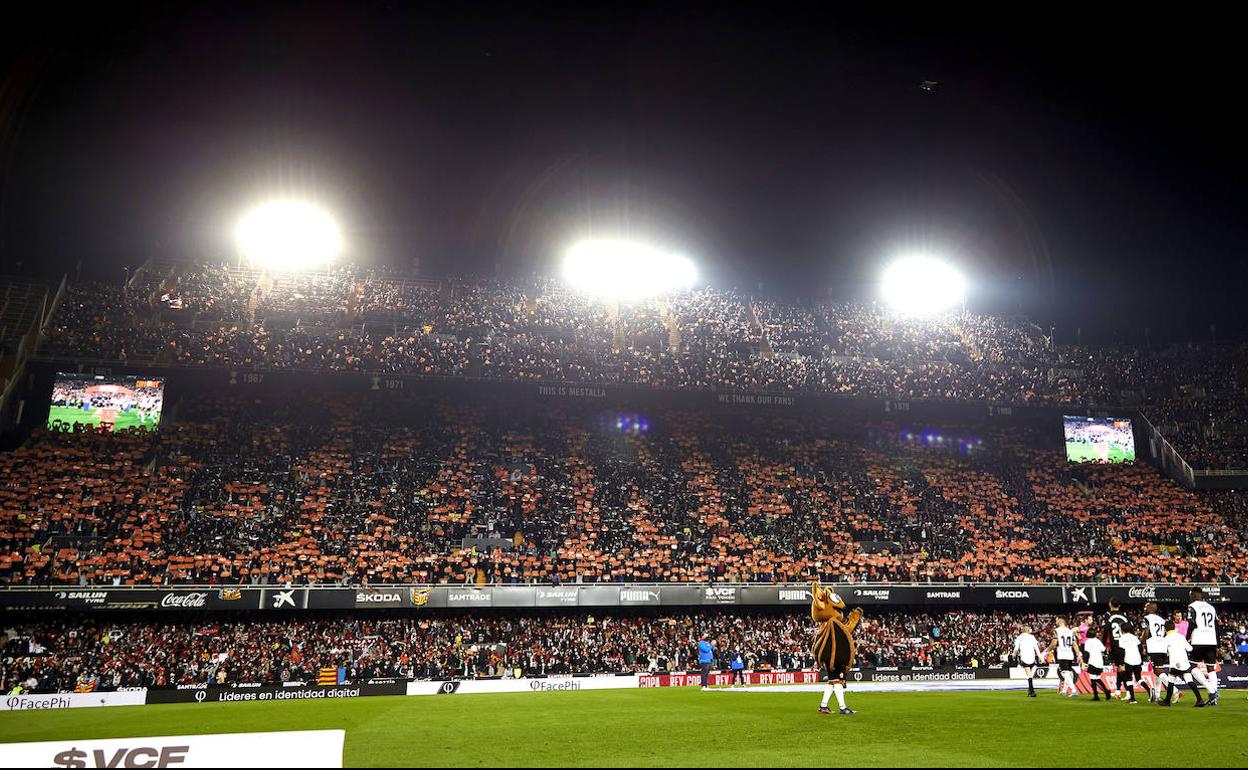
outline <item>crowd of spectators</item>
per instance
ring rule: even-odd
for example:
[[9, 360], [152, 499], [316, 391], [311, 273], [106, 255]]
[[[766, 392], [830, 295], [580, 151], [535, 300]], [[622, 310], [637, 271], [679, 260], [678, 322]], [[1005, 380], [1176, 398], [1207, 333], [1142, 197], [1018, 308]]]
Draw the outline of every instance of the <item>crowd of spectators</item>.
[[[350, 683], [379, 678], [446, 679], [685, 671], [696, 667], [697, 641], [708, 638], [716, 647], [722, 667], [739, 653], [750, 670], [800, 670], [814, 667], [810, 649], [815, 629], [802, 607], [789, 611], [702, 611], [647, 613], [465, 613], [406, 615], [380, 613], [275, 619], [263, 616], [116, 618], [97, 615], [9, 621], [0, 640], [0, 684], [6, 693], [18, 684], [31, 692], [70, 691], [86, 683], [95, 689], [251, 684], [314, 683], [321, 667], [345, 668]], [[920, 613], [895, 611], [868, 612], [856, 632], [859, 665], [865, 668], [923, 666], [983, 667], [1005, 663], [1015, 637], [1028, 625], [1044, 645], [1052, 638], [1052, 614], [967, 611]], [[1229, 614], [1223, 619], [1233, 627], [1244, 622], [1243, 616]]]
[[[588, 299], [549, 281], [455, 283], [438, 287], [343, 267], [327, 273], [272, 276], [206, 264], [125, 288], [96, 285], [72, 286], [46, 333], [43, 356], [118, 361], [462, 376], [477, 369], [486, 377], [629, 384], [652, 387], [840, 394], [863, 397], [993, 401], [1005, 404], [1139, 405], [1194, 468], [1248, 466], [1248, 438], [1242, 417], [1248, 379], [1248, 355], [1242, 347], [1210, 345], [1159, 350], [1055, 345], [1040, 329], [1025, 321], [960, 312], [935, 318], [901, 318], [869, 306], [756, 298], [741, 293], [705, 288], [651, 300], [614, 304]], [[393, 336], [392, 344], [382, 344], [377, 334]]]
[[249, 302], [261, 276], [256, 272], [210, 263], [191, 266], [171, 276], [140, 276], [149, 279], [140, 282], [140, 287], [157, 295], [160, 309], [172, 319], [185, 318], [219, 322], [242, 322], [247, 316]]
[[260, 279], [256, 299], [256, 317], [261, 320], [305, 323], [309, 325], [322, 325], [345, 317], [356, 290], [356, 278], [354, 269], [348, 266], [327, 269], [323, 271], [303, 274], [278, 273]]
[[[671, 581], [804, 582], [821, 575], [840, 581], [1239, 581], [1248, 571], [1241, 505], [1221, 511], [1223, 496], [1194, 494], [1145, 465], [1068, 465], [1059, 437], [1024, 427], [946, 430], [940, 446], [908, 440], [902, 427], [844, 422], [832, 417], [733, 414], [731, 421], [704, 411], [658, 408], [645, 414], [646, 431], [626, 429], [613, 412], [593, 404], [473, 403], [383, 391], [363, 400], [304, 394], [186, 399], [159, 433], [41, 430], [0, 462], [0, 581], [15, 583], [483, 583]], [[462, 547], [466, 537], [502, 538], [512, 546], [483, 551]]]

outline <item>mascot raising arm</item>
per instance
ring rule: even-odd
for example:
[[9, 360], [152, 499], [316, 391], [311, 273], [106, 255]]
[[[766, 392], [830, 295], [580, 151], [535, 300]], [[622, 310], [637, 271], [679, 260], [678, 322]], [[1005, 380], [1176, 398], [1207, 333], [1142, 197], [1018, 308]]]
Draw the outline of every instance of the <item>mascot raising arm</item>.
[[844, 693], [847, 673], [855, 660], [856, 648], [853, 639], [853, 632], [861, 620], [861, 611], [856, 609], [845, 616], [846, 604], [831, 588], [822, 588], [817, 580], [812, 583], [811, 617], [819, 625], [812, 648], [817, 667], [827, 672], [827, 680], [819, 714], [831, 714], [828, 706], [831, 696], [835, 693], [841, 714], [849, 715], [856, 713], [846, 706]]

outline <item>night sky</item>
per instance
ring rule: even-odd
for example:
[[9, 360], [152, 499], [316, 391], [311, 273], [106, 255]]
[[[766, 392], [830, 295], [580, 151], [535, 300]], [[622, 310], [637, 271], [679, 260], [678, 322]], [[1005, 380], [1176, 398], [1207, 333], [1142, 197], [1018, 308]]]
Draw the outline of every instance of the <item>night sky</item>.
[[1242, 337], [1245, 263], [1243, 72], [1231, 19], [1012, 7], [950, 10], [937, 3], [873, 15], [816, 3], [454, 3], [219, 3], [40, 7], [5, 21], [0, 43], [0, 270], [49, 276], [75, 270], [112, 280], [149, 257], [232, 256], [230, 229], [246, 204], [278, 194], [312, 197], [339, 213], [354, 261], [419, 269], [424, 274], [522, 275], [551, 268], [568, 242], [583, 234], [629, 235], [674, 247], [694, 256], [713, 283], [773, 292], [870, 296], [874, 277], [888, 257], [916, 249], [953, 258], [971, 275], [973, 309], [1028, 313], [1069, 342], [1081, 326], [1086, 340], [1179, 340]]

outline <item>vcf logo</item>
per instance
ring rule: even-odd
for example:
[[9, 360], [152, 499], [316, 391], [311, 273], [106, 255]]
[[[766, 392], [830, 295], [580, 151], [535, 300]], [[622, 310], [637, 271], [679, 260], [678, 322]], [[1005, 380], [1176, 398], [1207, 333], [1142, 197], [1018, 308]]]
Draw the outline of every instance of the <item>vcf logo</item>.
[[296, 606], [293, 598], [294, 588], [283, 592], [277, 592], [274, 597], [273, 609], [278, 609], [288, 604], [292, 608]]

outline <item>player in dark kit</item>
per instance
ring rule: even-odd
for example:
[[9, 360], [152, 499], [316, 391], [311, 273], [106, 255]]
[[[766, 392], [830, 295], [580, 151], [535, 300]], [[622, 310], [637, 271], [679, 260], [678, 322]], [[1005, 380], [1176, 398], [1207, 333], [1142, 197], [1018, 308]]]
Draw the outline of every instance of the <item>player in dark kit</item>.
[[1104, 642], [1109, 654], [1109, 658], [1116, 670], [1118, 692], [1114, 695], [1120, 699], [1126, 695], [1127, 681], [1125, 659], [1125, 653], [1120, 643], [1121, 638], [1131, 624], [1121, 610], [1119, 602], [1115, 599], [1109, 602], [1110, 616], [1106, 622]]

